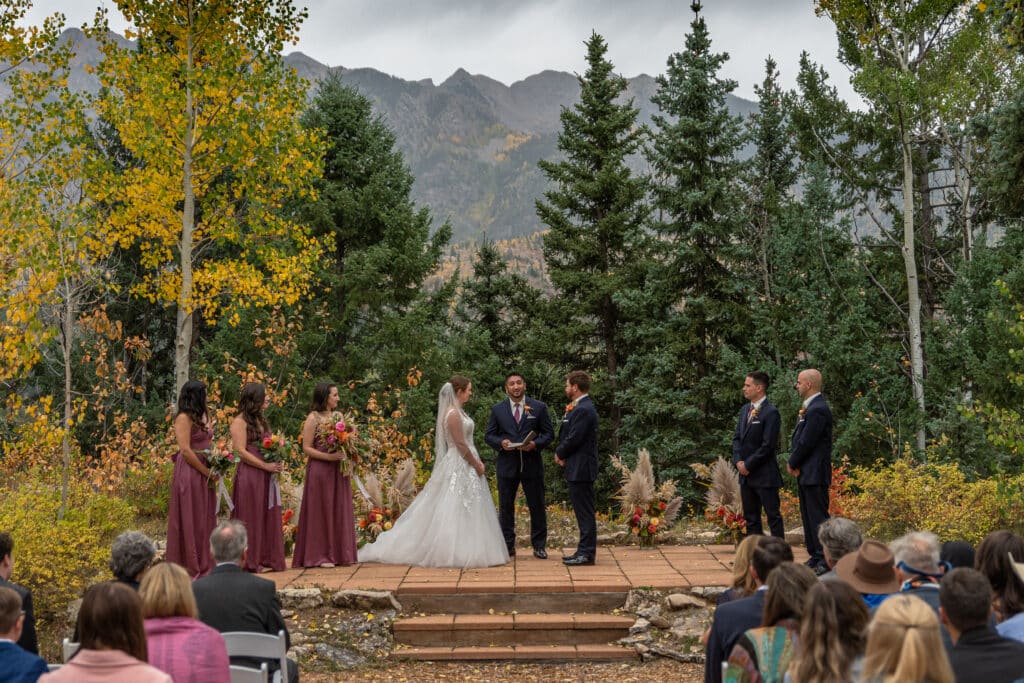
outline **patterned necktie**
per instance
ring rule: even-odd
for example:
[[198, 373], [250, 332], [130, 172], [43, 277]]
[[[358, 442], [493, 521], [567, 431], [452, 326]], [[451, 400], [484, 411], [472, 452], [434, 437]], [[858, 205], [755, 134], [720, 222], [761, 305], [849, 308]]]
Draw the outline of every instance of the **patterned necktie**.
[[521, 418], [520, 411], [520, 404], [515, 402], [514, 407], [514, 419], [517, 424], [519, 423]]

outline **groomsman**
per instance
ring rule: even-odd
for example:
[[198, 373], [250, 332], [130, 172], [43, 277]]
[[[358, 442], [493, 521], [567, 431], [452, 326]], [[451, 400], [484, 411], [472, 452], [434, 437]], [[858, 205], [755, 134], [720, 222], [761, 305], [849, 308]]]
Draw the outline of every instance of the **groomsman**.
[[819, 573], [827, 571], [822, 547], [818, 537], [818, 528], [829, 516], [829, 489], [831, 484], [832, 468], [831, 462], [833, 419], [829, 406], [821, 392], [822, 384], [822, 375], [817, 369], [808, 369], [799, 373], [795, 388], [803, 402], [792, 437], [790, 455], [787, 465], [787, 471], [798, 479], [799, 499], [806, 547], [810, 557], [806, 564]]
[[786, 535], [780, 509], [779, 492], [782, 482], [779, 466], [776, 458], [781, 421], [779, 411], [766, 399], [766, 392], [770, 382], [768, 374], [756, 370], [746, 376], [742, 389], [744, 397], [750, 402], [741, 408], [732, 446], [732, 461], [739, 472], [740, 489], [747, 535], [763, 535], [761, 515], [762, 506], [766, 514], [771, 535], [782, 538]]
[[555, 462], [563, 467], [569, 494], [579, 529], [579, 539], [577, 551], [573, 555], [563, 558], [563, 563], [570, 566], [595, 564], [597, 530], [596, 525], [594, 483], [598, 473], [598, 416], [588, 393], [591, 385], [591, 377], [585, 371], [572, 371], [566, 377], [565, 394], [570, 400], [559, 431], [559, 443], [555, 451]]
[[[520, 373], [508, 373], [505, 382], [505, 391], [508, 398], [493, 406], [486, 430], [485, 440], [497, 453], [496, 467], [499, 502], [499, 522], [510, 556], [515, 556], [515, 521], [514, 512], [516, 495], [521, 484], [530, 511], [531, 541], [534, 555], [540, 559], [546, 559], [547, 526], [544, 499], [543, 461], [540, 452], [554, 440], [554, 433], [547, 407], [543, 402], [526, 396], [526, 383]], [[512, 446], [522, 442], [532, 432], [534, 436], [531, 442], [519, 447]]]

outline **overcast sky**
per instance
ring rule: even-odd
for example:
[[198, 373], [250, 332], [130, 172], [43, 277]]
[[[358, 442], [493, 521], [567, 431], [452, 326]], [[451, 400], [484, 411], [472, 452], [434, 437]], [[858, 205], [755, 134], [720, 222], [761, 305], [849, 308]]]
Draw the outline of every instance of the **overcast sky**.
[[[595, 29], [609, 43], [609, 56], [619, 73], [626, 76], [662, 74], [668, 55], [682, 49], [693, 16], [689, 0], [308, 0], [309, 17], [302, 30], [299, 44], [293, 48], [331, 66], [370, 67], [407, 79], [431, 78], [439, 84], [460, 67], [509, 84], [545, 69], [578, 72], [584, 71], [584, 42]], [[848, 71], [836, 60], [836, 42], [831, 22], [814, 14], [812, 0], [705, 0], [703, 12], [710, 30], [714, 49], [731, 55], [722, 74], [738, 81], [737, 95], [753, 100], [753, 86], [763, 78], [764, 59], [770, 55], [778, 61], [785, 87], [793, 87], [800, 51], [805, 50], [829, 71], [842, 96], [850, 100], [855, 97], [848, 83]], [[30, 19], [36, 21], [59, 9], [72, 27], [91, 21], [96, 5], [108, 7], [112, 29], [122, 32], [126, 24], [111, 0], [37, 0]]]

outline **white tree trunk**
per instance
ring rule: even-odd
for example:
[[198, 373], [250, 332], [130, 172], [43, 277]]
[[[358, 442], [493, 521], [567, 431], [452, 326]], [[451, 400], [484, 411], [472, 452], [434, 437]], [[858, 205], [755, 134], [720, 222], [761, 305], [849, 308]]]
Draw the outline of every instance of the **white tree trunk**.
[[65, 289], [61, 326], [62, 341], [61, 345], [64, 374], [64, 404], [62, 430], [62, 461], [61, 484], [61, 501], [58, 513], [58, 520], [63, 520], [67, 508], [68, 500], [71, 460], [71, 431], [73, 414], [71, 356], [72, 356], [77, 309], [75, 297], [75, 289], [66, 278], [62, 285]]
[[921, 306], [915, 249], [914, 200], [914, 174], [912, 152], [909, 133], [904, 130], [902, 134], [901, 145], [903, 164], [902, 192], [903, 196], [903, 243], [901, 249], [903, 257], [908, 290], [908, 306], [907, 319], [910, 350], [912, 394], [919, 411], [916, 439], [917, 449], [923, 456], [926, 444], [924, 421], [926, 407], [923, 380], [923, 343], [921, 321]]
[[[181, 278], [181, 287], [178, 298], [175, 343], [175, 398], [179, 394], [182, 387], [189, 379], [190, 365], [190, 356], [193, 334], [193, 239], [195, 215], [195, 194], [193, 184], [192, 156], [195, 131], [195, 117], [191, 88], [187, 85], [185, 106], [186, 112], [186, 129], [184, 134], [183, 155], [183, 205], [181, 238], [179, 244], [179, 251]], [[186, 73], [191, 73], [192, 59], [191, 36], [189, 36]]]

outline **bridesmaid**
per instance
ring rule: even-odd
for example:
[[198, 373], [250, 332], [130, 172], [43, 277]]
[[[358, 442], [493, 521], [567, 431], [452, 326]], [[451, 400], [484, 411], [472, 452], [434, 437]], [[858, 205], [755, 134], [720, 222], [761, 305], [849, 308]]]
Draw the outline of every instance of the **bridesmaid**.
[[261, 441], [271, 433], [263, 412], [268, 402], [264, 385], [259, 383], [252, 383], [242, 386], [237, 414], [230, 426], [232, 447], [242, 460], [237, 468], [232, 498], [235, 507], [232, 516], [246, 524], [248, 535], [248, 550], [244, 558], [244, 570], [257, 573], [262, 566], [276, 572], [286, 570], [280, 499], [271, 476], [283, 471], [283, 463], [265, 463], [260, 448]]
[[318, 425], [330, 420], [339, 400], [337, 386], [324, 382], [316, 385], [313, 393], [312, 410], [306, 418], [302, 432], [303, 451], [308, 458], [292, 568], [317, 566], [329, 568], [339, 564], [345, 565], [357, 562], [357, 547], [350, 477], [342, 472], [339, 463], [346, 458], [343, 453], [328, 453], [321, 435], [317, 433]]
[[193, 579], [209, 573], [213, 567], [209, 542], [210, 535], [216, 525], [216, 492], [208, 484], [210, 474], [205, 455], [199, 452], [210, 447], [213, 432], [208, 419], [206, 385], [198, 381], [187, 381], [181, 389], [177, 405], [178, 411], [174, 421], [174, 431], [179, 450], [174, 458], [174, 467], [170, 497], [166, 553], [167, 560], [183, 566]]

